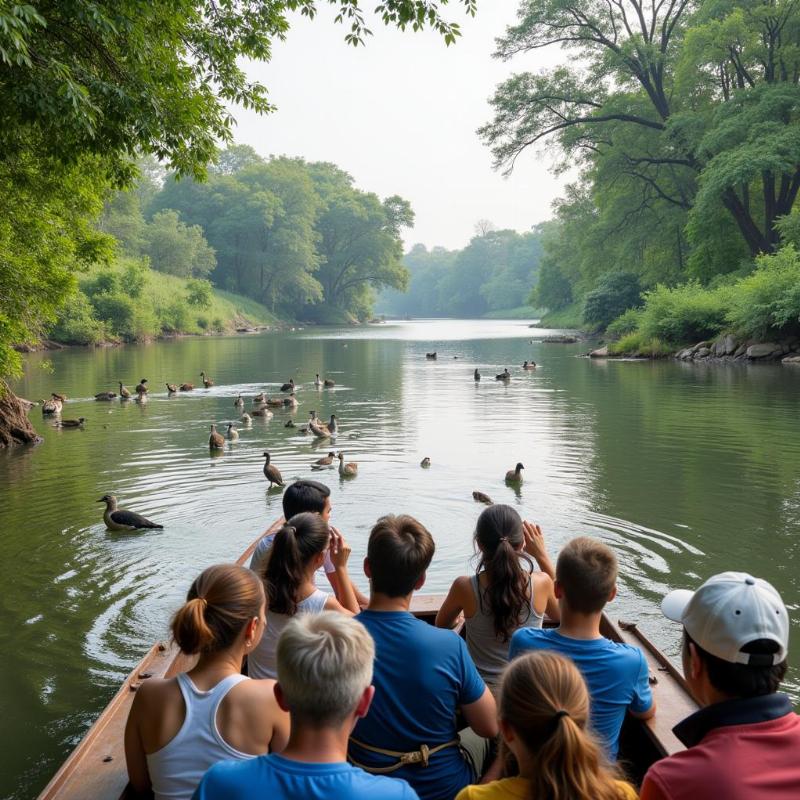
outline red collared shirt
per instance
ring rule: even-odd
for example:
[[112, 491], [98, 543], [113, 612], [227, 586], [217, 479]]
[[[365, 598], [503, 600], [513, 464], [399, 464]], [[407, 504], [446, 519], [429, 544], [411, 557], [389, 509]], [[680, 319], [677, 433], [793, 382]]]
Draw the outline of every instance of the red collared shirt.
[[674, 732], [689, 748], [651, 766], [645, 778], [640, 795], [641, 800], [795, 800], [800, 799], [800, 716], [794, 713], [789, 698], [781, 693], [761, 697], [728, 701], [702, 709], [675, 727]]

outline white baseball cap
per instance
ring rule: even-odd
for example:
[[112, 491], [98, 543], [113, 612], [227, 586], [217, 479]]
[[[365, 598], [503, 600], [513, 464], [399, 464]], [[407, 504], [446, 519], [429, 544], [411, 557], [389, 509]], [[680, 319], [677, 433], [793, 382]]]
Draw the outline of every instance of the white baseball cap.
[[[773, 586], [766, 581], [741, 572], [725, 572], [711, 577], [695, 592], [683, 589], [674, 590], [663, 599], [661, 607], [666, 618], [682, 623], [690, 638], [705, 651], [727, 662], [754, 665], [769, 665], [782, 663], [787, 658], [789, 633], [789, 620], [786, 608], [780, 596]], [[753, 654], [741, 651], [744, 646], [760, 638], [777, 642], [778, 651], [773, 654]]]

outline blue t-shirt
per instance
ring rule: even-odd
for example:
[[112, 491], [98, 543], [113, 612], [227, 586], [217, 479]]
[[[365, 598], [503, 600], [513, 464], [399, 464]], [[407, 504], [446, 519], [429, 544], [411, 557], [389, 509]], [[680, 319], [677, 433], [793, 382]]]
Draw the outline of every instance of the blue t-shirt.
[[[386, 612], [364, 611], [355, 618], [362, 622], [374, 639], [376, 651], [373, 683], [376, 689], [374, 699], [366, 717], [357, 722], [352, 738], [373, 746], [402, 752], [416, 751], [424, 743], [430, 748], [457, 739], [456, 711], [459, 707], [476, 702], [484, 694], [485, 686], [468, 652], [464, 641], [454, 632], [429, 625], [407, 612]], [[415, 763], [391, 773], [408, 781], [423, 800], [450, 800], [465, 786], [475, 780], [470, 767], [457, 746], [451, 746], [431, 756], [427, 768]], [[377, 768], [397, 763], [397, 759], [369, 752], [350, 741], [349, 755], [357, 762]]]
[[617, 759], [620, 731], [627, 709], [640, 713], [650, 710], [653, 700], [648, 678], [649, 672], [646, 660], [640, 648], [602, 638], [590, 640], [573, 639], [560, 634], [557, 629], [538, 629], [525, 628], [517, 631], [512, 635], [509, 653], [509, 660], [527, 651], [538, 650], [551, 650], [572, 659], [585, 678], [591, 697], [591, 726], [606, 743], [610, 758]]
[[250, 800], [256, 797], [274, 800], [372, 800], [379, 797], [388, 800], [418, 800], [418, 796], [405, 781], [382, 776], [373, 776], [345, 762], [331, 763], [307, 763], [287, 759], [277, 754], [271, 754], [243, 761], [225, 761], [217, 763], [207, 771], [193, 795], [193, 800]]

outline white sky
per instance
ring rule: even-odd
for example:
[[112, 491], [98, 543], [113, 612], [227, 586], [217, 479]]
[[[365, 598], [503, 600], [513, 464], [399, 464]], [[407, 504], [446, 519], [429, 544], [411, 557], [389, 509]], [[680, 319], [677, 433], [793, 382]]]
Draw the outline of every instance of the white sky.
[[497, 85], [514, 71], [552, 65], [565, 57], [559, 50], [542, 51], [505, 63], [492, 58], [494, 40], [516, 16], [516, 0], [482, 0], [475, 19], [468, 18], [456, 1], [446, 8], [447, 17], [462, 24], [463, 36], [449, 49], [434, 32], [399, 32], [376, 21], [365, 47], [354, 48], [344, 43], [345, 27], [333, 24], [333, 13], [324, 6], [314, 22], [296, 16], [285, 43], [275, 43], [272, 62], [247, 64], [247, 74], [265, 84], [278, 111], [265, 117], [236, 108], [236, 141], [253, 146], [260, 154], [300, 156], [313, 161], [332, 161], [351, 174], [359, 187], [384, 197], [396, 193], [410, 201], [416, 214], [415, 228], [405, 233], [405, 242], [459, 248], [468, 243], [478, 219], [489, 219], [498, 227], [523, 231], [551, 216], [551, 203], [559, 195], [567, 179], [554, 177], [548, 170], [550, 160], [531, 150], [520, 158], [510, 179], [491, 169], [491, 155], [474, 131], [491, 118], [488, 100]]

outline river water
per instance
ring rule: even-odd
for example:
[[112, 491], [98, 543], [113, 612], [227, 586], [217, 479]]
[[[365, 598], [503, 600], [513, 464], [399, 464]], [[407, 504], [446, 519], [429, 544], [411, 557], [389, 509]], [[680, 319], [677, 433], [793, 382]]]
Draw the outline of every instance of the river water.
[[[447, 320], [393, 323], [354, 329], [310, 329], [274, 334], [188, 339], [109, 349], [75, 349], [28, 356], [26, 376], [14, 389], [33, 400], [60, 391], [70, 398], [62, 416], [87, 418], [84, 430], [56, 430], [35, 408], [30, 416], [46, 439], [41, 446], [0, 454], [0, 644], [0, 798], [35, 796], [153, 640], [165, 636], [168, 620], [195, 575], [209, 563], [234, 559], [280, 512], [280, 491], [266, 491], [261, 453], [268, 448], [285, 479], [313, 476], [332, 486], [333, 520], [353, 544], [352, 573], [366, 589], [360, 566], [370, 525], [383, 513], [404, 512], [418, 516], [434, 534], [438, 549], [424, 590], [441, 592], [469, 568], [474, 522], [481, 509], [470, 496], [477, 488], [541, 524], [552, 553], [575, 534], [597, 535], [616, 549], [621, 563], [620, 593], [609, 610], [614, 618], [634, 619], [672, 657], [678, 653], [678, 632], [657, 610], [661, 595], [674, 586], [691, 586], [725, 568], [750, 571], [775, 583], [794, 616], [792, 662], [800, 665], [800, 637], [797, 630], [800, 505], [799, 371], [780, 366], [700, 365], [670, 362], [593, 361], [575, 357], [585, 345], [532, 344], [527, 323]], [[300, 384], [298, 409], [255, 424], [217, 458], [208, 456], [208, 425], [235, 419], [233, 398], [274, 390], [291, 376]], [[283, 426], [289, 417], [305, 421], [310, 409], [340, 418], [341, 432], [335, 446], [360, 465], [358, 478], [341, 482], [336, 472], [312, 473], [309, 464], [329, 449]], [[122, 505], [163, 523], [164, 530], [131, 534], [106, 532], [97, 498], [113, 491]], [[95, 402], [92, 395], [123, 380], [131, 390], [141, 377], [149, 378], [152, 390], [148, 404]], [[168, 398], [163, 382], [200, 382], [200, 369], [214, 377], [216, 386]], [[503, 475], [521, 460], [526, 481], [517, 491], [504, 485]], [[335, 389], [318, 392], [312, 386], [315, 373], [335, 379]], [[796, 701], [800, 696], [800, 670], [792, 669], [787, 686]], [[507, 365], [515, 375], [507, 386], [492, 379]], [[532, 357], [540, 368], [524, 374], [519, 365]], [[477, 365], [484, 379], [476, 386], [471, 375]], [[433, 461], [429, 470], [418, 465], [425, 455]]]

